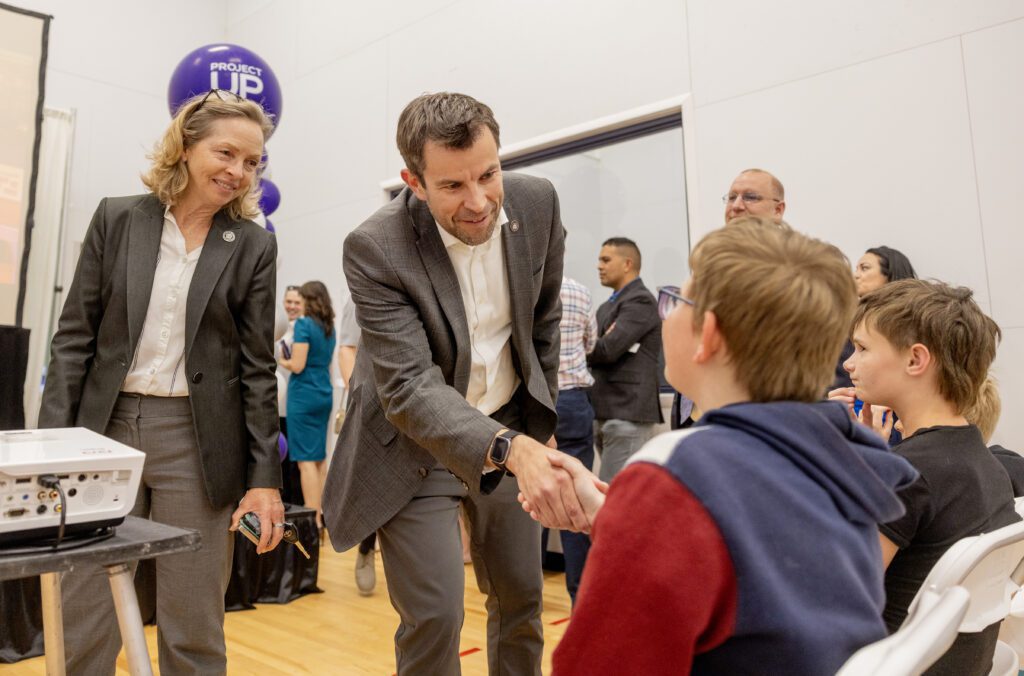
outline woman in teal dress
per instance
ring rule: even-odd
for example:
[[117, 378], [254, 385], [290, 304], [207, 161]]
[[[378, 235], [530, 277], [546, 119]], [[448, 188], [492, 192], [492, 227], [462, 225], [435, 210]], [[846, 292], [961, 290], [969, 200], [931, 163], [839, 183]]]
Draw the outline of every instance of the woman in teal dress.
[[294, 326], [294, 338], [290, 356], [283, 355], [279, 360], [280, 365], [292, 373], [288, 381], [287, 408], [289, 456], [298, 464], [305, 506], [316, 510], [318, 526], [321, 522], [321, 496], [325, 471], [327, 428], [333, 404], [333, 389], [330, 372], [336, 341], [334, 326], [335, 316], [327, 288], [320, 281], [311, 281], [302, 285], [299, 290], [304, 305], [303, 316], [297, 319]]

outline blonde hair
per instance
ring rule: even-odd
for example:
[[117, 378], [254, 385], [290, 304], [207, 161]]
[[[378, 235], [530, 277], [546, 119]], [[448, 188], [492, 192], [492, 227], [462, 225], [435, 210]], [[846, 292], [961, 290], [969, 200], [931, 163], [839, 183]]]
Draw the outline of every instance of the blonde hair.
[[1001, 398], [999, 394], [997, 382], [993, 376], [989, 375], [981, 386], [975, 402], [963, 412], [964, 419], [978, 427], [986, 444], [988, 443], [992, 436], [1001, 414]]
[[[205, 139], [211, 132], [214, 122], [221, 119], [242, 118], [255, 122], [260, 126], [264, 140], [270, 135], [274, 125], [259, 103], [238, 97], [232, 93], [217, 91], [194, 96], [182, 105], [152, 152], [147, 157], [152, 163], [149, 170], [141, 176], [143, 183], [165, 206], [173, 206], [187, 188], [189, 179], [188, 169], [184, 160], [184, 150]], [[247, 191], [235, 198], [224, 207], [231, 219], [254, 218], [260, 213], [258, 204], [261, 194], [258, 173]], [[221, 98], [222, 93], [227, 95], [227, 100]]]
[[889, 283], [863, 297], [857, 309], [852, 326], [856, 327], [863, 323], [867, 328], [880, 334], [898, 350], [906, 350], [918, 342], [927, 347], [935, 363], [939, 394], [954, 405], [961, 414], [974, 405], [994, 359], [1001, 332], [995, 321], [983, 313], [973, 298], [973, 292], [967, 287], [953, 287], [940, 282], [914, 279], [905, 279]]
[[810, 402], [820, 399], [833, 377], [835, 365], [847, 335], [857, 299], [854, 282], [845, 257], [836, 247], [760, 217], [745, 217], [705, 236], [690, 255], [691, 281], [690, 291], [694, 304], [695, 325], [701, 328], [705, 311], [713, 312], [724, 337], [737, 380], [747, 389], [753, 401], [793, 400]]

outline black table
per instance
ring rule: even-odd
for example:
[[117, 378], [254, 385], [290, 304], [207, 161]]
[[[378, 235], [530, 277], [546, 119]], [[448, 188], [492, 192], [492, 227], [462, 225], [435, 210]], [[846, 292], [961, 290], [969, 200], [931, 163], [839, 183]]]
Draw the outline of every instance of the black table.
[[130, 563], [178, 552], [197, 550], [200, 545], [199, 533], [133, 517], [126, 517], [125, 522], [117, 528], [114, 537], [74, 550], [0, 556], [0, 581], [40, 575], [47, 674], [64, 674], [63, 626], [60, 587], [60, 575], [84, 564], [100, 564], [107, 569], [120, 629], [128, 660], [129, 669], [132, 674], [152, 674]]
[[[322, 592], [318, 586], [319, 537], [314, 510], [286, 503], [286, 519], [294, 523], [300, 540], [311, 555], [307, 561], [294, 546], [283, 543], [271, 553], [257, 556], [253, 545], [240, 533], [236, 533], [231, 580], [225, 595], [225, 611], [252, 610], [257, 603], [285, 604], [306, 594]], [[0, 666], [44, 654], [40, 590], [39, 580], [34, 576], [15, 580], [0, 581], [0, 662]], [[156, 577], [154, 560], [143, 560], [138, 563], [135, 578], [135, 591], [144, 624], [156, 623]]]

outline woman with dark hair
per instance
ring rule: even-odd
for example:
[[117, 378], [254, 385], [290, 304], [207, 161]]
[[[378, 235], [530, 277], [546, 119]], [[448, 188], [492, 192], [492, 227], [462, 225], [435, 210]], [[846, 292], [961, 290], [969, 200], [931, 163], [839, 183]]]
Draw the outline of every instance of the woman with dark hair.
[[882, 287], [887, 283], [904, 279], [917, 279], [916, 274], [908, 258], [901, 252], [886, 246], [880, 246], [868, 249], [858, 262], [854, 271], [854, 275], [858, 296], [862, 297], [868, 293]]
[[333, 404], [333, 390], [330, 373], [330, 367], [336, 343], [334, 324], [335, 316], [328, 291], [321, 281], [311, 281], [302, 285], [299, 290], [303, 305], [303, 316], [295, 321], [291, 356], [279, 358], [280, 365], [292, 373], [288, 381], [287, 409], [289, 456], [298, 463], [305, 506], [317, 510], [317, 525], [322, 525], [321, 508], [321, 497], [325, 467], [327, 428]]

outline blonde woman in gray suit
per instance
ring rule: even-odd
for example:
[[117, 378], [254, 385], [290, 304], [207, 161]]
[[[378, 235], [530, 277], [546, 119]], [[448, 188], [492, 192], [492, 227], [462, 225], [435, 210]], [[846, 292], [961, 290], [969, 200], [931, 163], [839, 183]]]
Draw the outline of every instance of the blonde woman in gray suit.
[[[214, 90], [185, 102], [151, 155], [152, 167], [142, 178], [150, 193], [102, 200], [88, 229], [73, 282], [55, 335], [39, 419], [40, 427], [84, 426], [146, 452], [146, 461], [133, 515], [200, 531], [201, 550], [156, 559], [159, 666], [162, 673], [226, 673], [222, 602], [230, 573], [234, 529], [241, 515], [252, 510], [260, 517], [263, 535], [257, 551], [274, 549], [283, 532], [273, 347], [276, 245], [274, 236], [250, 220], [258, 211], [258, 177], [265, 138], [273, 127], [260, 106], [228, 92]], [[120, 641], [103, 570], [77, 570], [65, 578], [66, 652], [68, 674], [113, 674]]]

